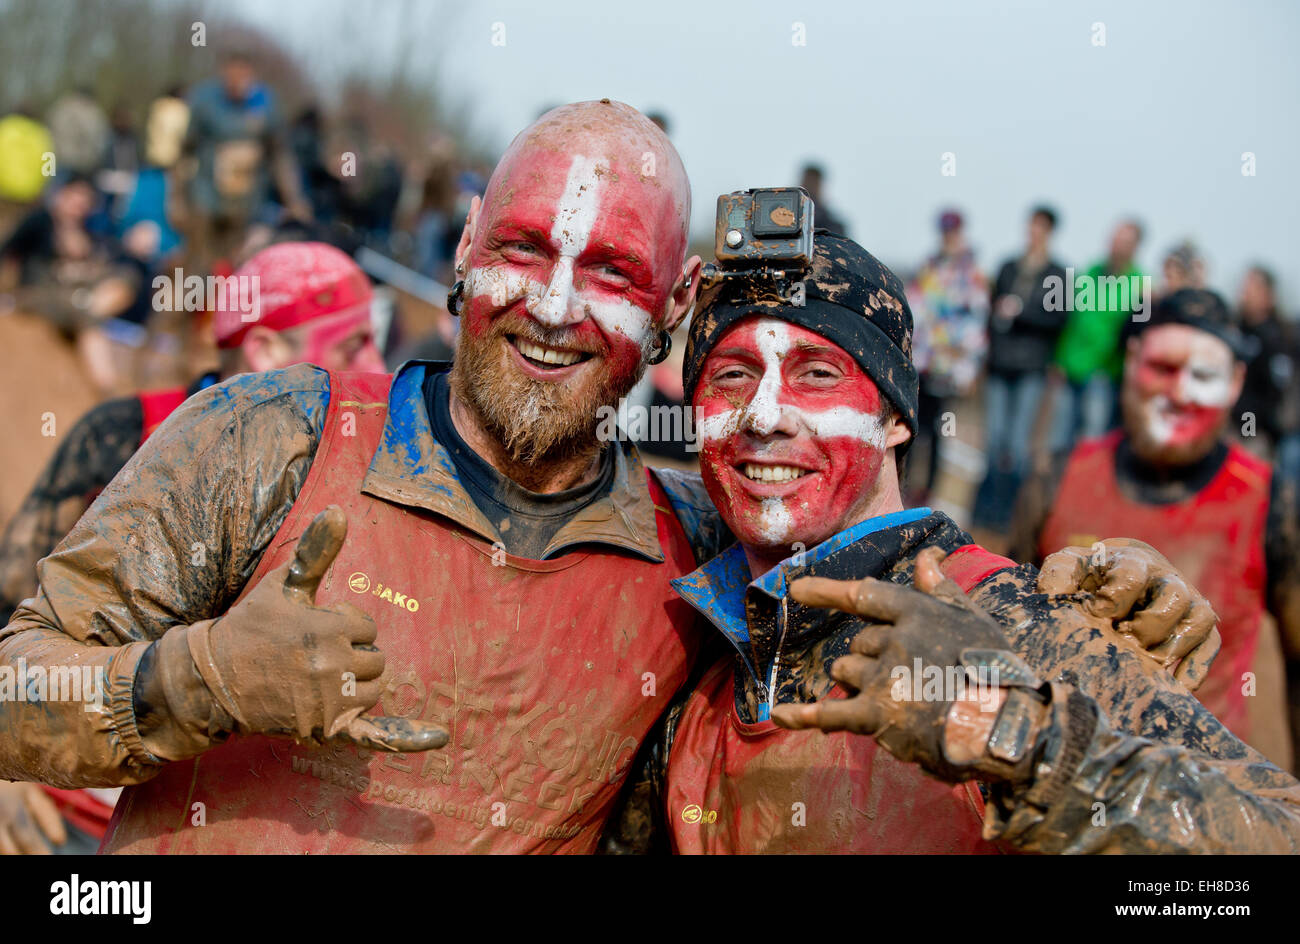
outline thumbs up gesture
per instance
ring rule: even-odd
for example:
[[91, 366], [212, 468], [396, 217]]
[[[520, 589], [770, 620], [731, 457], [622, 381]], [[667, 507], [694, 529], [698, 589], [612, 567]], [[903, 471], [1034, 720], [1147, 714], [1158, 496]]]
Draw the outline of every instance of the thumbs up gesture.
[[449, 738], [445, 730], [427, 722], [365, 714], [382, 696], [385, 655], [374, 645], [378, 630], [372, 618], [350, 603], [316, 606], [316, 589], [341, 548], [347, 529], [346, 517], [338, 506], [331, 506], [316, 516], [299, 540], [293, 559], [272, 571], [242, 600], [218, 620], [188, 627], [189, 652], [216, 706], [231, 719], [234, 731], [287, 736], [303, 740], [344, 739], [373, 750], [411, 752], [443, 747]]

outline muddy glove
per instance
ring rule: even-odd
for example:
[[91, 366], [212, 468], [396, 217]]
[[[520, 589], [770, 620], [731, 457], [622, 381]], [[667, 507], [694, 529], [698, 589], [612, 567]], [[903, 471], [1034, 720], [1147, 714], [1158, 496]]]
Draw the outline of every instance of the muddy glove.
[[66, 842], [67, 836], [62, 817], [53, 800], [35, 783], [0, 781], [0, 855], [39, 854], [51, 854], [50, 843], [61, 845]]
[[1173, 674], [1174, 678], [1194, 692], [1203, 681], [1221, 646], [1216, 616], [1209, 603], [1158, 550], [1140, 541], [1126, 538], [1108, 538], [1089, 547], [1069, 546], [1047, 557], [1039, 574], [1038, 591], [1051, 595], [1070, 595], [1091, 616], [1112, 620], [1116, 631], [1133, 647]]
[[[847, 730], [871, 736], [898, 759], [914, 763], [948, 783], [971, 779], [1022, 782], [1030, 780], [1046, 701], [1042, 685], [1011, 649], [997, 624], [967, 599], [958, 586], [938, 569], [943, 552], [932, 547], [921, 552], [916, 561], [916, 584], [923, 592], [870, 577], [856, 582], [804, 577], [790, 584], [791, 597], [806, 605], [832, 607], [873, 622], [851, 642], [851, 653], [832, 664], [831, 674], [852, 696], [845, 699], [826, 699], [813, 704], [774, 706], [771, 719], [784, 728], [818, 727], [824, 731]], [[935, 685], [926, 683], [936, 671], [943, 682], [936, 698]], [[950, 667], [962, 667], [962, 683], [949, 687], [957, 675]]]
[[[383, 695], [384, 654], [374, 646], [378, 631], [372, 618], [349, 603], [315, 606], [315, 590], [342, 546], [348, 524], [342, 510], [332, 505], [313, 520], [298, 542], [294, 558], [270, 573], [241, 601], [219, 618], [168, 631], [158, 643], [157, 672], [167, 690], [166, 703], [187, 705], [189, 727], [206, 722], [206, 732], [186, 731], [195, 742], [205, 734], [216, 741], [224, 733], [279, 735], [318, 742], [338, 737], [372, 750], [421, 751], [443, 746], [449, 740], [446, 730], [423, 721], [364, 715]], [[195, 679], [206, 697], [207, 711], [201, 719], [193, 709]]]

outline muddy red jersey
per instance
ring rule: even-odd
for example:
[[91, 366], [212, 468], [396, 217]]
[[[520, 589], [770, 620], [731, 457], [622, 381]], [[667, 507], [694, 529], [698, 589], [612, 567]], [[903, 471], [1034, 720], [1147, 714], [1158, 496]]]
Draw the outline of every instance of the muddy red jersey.
[[[952, 786], [929, 776], [916, 765], [899, 761], [870, 737], [848, 732], [793, 731], [777, 727], [771, 720], [745, 721], [736, 706], [737, 661], [730, 655], [715, 664], [689, 696], [678, 719], [670, 747], [665, 788], [665, 811], [674, 849], [681, 853], [817, 853], [952, 854], [997, 853], [1000, 848], [982, 838], [983, 802], [974, 782]], [[970, 544], [948, 555], [944, 571], [966, 590], [1011, 562]], [[826, 698], [846, 697], [837, 683]]]
[[317, 592], [317, 605], [352, 602], [375, 618], [390, 680], [375, 713], [432, 720], [450, 729], [452, 742], [444, 749], [416, 754], [385, 754], [341, 744], [317, 747], [261, 736], [238, 737], [193, 759], [169, 764], [155, 779], [124, 791], [104, 851], [166, 853], [586, 852], [592, 850], [638, 745], [687, 674], [697, 646], [692, 610], [670, 589], [669, 578], [692, 570], [695, 558], [661, 488], [650, 477], [662, 564], [596, 542], [543, 561], [517, 558], [441, 516], [401, 500], [410, 480], [370, 476], [372, 455], [410, 441], [391, 433], [411, 418], [388, 413], [425, 408], [419, 396], [389, 395], [389, 379], [381, 375], [332, 374], [324, 435], [301, 493], [243, 593], [292, 555], [299, 536], [317, 513], [332, 503], [341, 506], [349, 520], [348, 539]]
[[1228, 447], [1226, 459], [1207, 485], [1183, 500], [1165, 504], [1141, 503], [1123, 494], [1116, 473], [1116, 451], [1124, 436], [1121, 430], [1080, 444], [1069, 458], [1054, 504], [1039, 535], [1039, 552], [1044, 554], [1068, 545], [1089, 546], [1105, 537], [1124, 536], [1144, 541], [1161, 551], [1191, 584], [1207, 598], [1218, 616], [1223, 648], [1196, 695], [1237, 737], [1249, 738], [1244, 676], [1251, 668], [1257, 647], [1260, 621], [1266, 601], [1265, 531], [1270, 499], [1271, 467], [1234, 444]]

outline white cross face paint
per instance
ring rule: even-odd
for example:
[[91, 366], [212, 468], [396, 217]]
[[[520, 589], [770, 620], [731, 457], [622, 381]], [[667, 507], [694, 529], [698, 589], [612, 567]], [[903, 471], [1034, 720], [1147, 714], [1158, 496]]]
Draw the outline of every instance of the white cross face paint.
[[499, 308], [504, 307], [521, 298], [527, 297], [530, 310], [536, 302], [545, 293], [545, 286], [520, 274], [510, 272], [502, 268], [487, 266], [471, 269], [466, 278], [467, 291], [471, 297], [488, 297], [493, 307]]
[[887, 433], [878, 413], [862, 412], [847, 406], [837, 406], [812, 412], [792, 402], [782, 402], [782, 363], [794, 346], [789, 325], [780, 319], [762, 318], [756, 324], [757, 345], [763, 362], [763, 373], [754, 396], [744, 408], [729, 410], [706, 417], [698, 422], [700, 438], [717, 440], [728, 437], [745, 428], [760, 436], [770, 436], [785, 417], [792, 417], [812, 435], [818, 437], [846, 436], [883, 449]]
[[550, 238], [559, 252], [547, 283], [510, 271], [507, 267], [485, 266], [472, 270], [466, 280], [471, 296], [488, 296], [495, 307], [503, 307], [523, 298], [529, 314], [545, 327], [558, 328], [575, 325], [589, 317], [596, 321], [606, 335], [621, 334], [645, 351], [653, 335], [653, 319], [650, 313], [625, 298], [612, 299], [595, 291], [575, 289], [575, 265], [588, 246], [601, 209], [601, 196], [610, 170], [602, 161], [576, 154], [569, 168], [564, 189], [557, 205]]
[[1193, 357], [1184, 367], [1180, 374], [1179, 383], [1183, 399], [1198, 406], [1207, 407], [1226, 407], [1230, 405], [1232, 381], [1231, 365], [1212, 360]]
[[777, 319], [763, 318], [743, 321], [722, 337], [706, 361], [694, 401], [701, 444], [701, 468], [707, 490], [733, 532], [745, 544], [777, 549], [797, 541], [811, 547], [860, 518], [855, 517], [875, 493], [889, 434], [880, 390], [848, 352], [804, 327]]
[[560, 327], [580, 321], [585, 316], [573, 290], [573, 262], [587, 247], [600, 205], [601, 176], [608, 173], [607, 167], [582, 155], [576, 155], [570, 167], [551, 232], [552, 243], [560, 247], [560, 254], [542, 299], [529, 308], [536, 320], [549, 327]]
[[1148, 435], [1156, 442], [1163, 445], [1167, 444], [1173, 439], [1175, 427], [1175, 420], [1179, 412], [1173, 406], [1169, 398], [1161, 394], [1148, 400], [1144, 405], [1144, 412], [1145, 424]]
[[787, 543], [790, 539], [794, 523], [792, 515], [783, 498], [764, 498], [762, 502], [758, 525], [765, 542], [769, 545]]

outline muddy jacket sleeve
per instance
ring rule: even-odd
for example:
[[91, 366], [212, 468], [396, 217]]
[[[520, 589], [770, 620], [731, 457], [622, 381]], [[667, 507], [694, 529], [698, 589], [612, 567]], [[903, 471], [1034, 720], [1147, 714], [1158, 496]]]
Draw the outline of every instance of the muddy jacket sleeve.
[[302, 365], [281, 371], [237, 377], [197, 394], [170, 416], [108, 486], [59, 546], [38, 565], [38, 589], [0, 632], [0, 778], [34, 780], [65, 787], [131, 784], [151, 778], [162, 761], [144, 747], [136, 718], [135, 681], [142, 658], [171, 629], [219, 616], [233, 603], [291, 508], [309, 469], [323, 425], [328, 396], [328, 375], [316, 367]]
[[1115, 730], [1095, 702], [1068, 685], [1053, 684], [1042, 740], [1046, 747], [1032, 783], [1015, 787], [1000, 783], [989, 788], [985, 820], [985, 838], [1004, 840], [1025, 851], [1043, 853], [1295, 853], [1300, 850], [1300, 783], [1239, 743], [1239, 758], [1213, 758], [1172, 744], [1159, 743]]
[[1080, 692], [1099, 719], [1084, 739], [1077, 724], [1071, 729], [1068, 699], [1054, 695], [1052, 718], [1057, 745], [1073, 745], [1070, 754], [1078, 763], [1057, 764], [1060, 798], [1036, 806], [1033, 795], [1005, 808], [999, 835], [1034, 851], [1300, 851], [1300, 783], [1232, 735], [1193, 695], [1117, 633], [1075, 608], [1069, 597], [1053, 597], [1032, 592], [1038, 573], [1029, 565], [1003, 570], [978, 586], [970, 596], [998, 620], [1013, 650], [1044, 678]]

